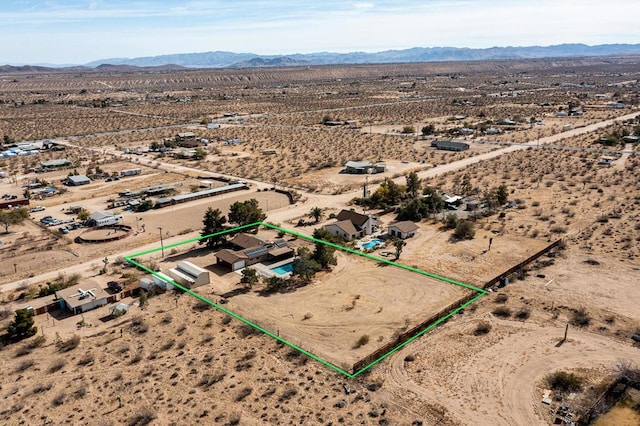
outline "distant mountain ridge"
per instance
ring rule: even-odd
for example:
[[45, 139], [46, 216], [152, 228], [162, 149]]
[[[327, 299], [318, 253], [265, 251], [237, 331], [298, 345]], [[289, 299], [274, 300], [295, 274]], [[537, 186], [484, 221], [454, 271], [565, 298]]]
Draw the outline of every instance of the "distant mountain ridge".
[[583, 44], [562, 44], [549, 46], [507, 47], [495, 47], [479, 49], [448, 47], [417, 47], [400, 50], [389, 50], [372, 53], [361, 52], [341, 53], [322, 52], [305, 54], [273, 55], [260, 55], [252, 53], [239, 53], [220, 51], [197, 53], [187, 53], [135, 58], [109, 58], [90, 62], [85, 66], [94, 67], [104, 64], [137, 66], [142, 67], [154, 67], [172, 64], [192, 68], [220, 68], [229, 67], [240, 68], [286, 66], [391, 63], [416, 62], [473, 61], [511, 59], [539, 59], [543, 58], [640, 54], [640, 44], [607, 44], [591, 46]]

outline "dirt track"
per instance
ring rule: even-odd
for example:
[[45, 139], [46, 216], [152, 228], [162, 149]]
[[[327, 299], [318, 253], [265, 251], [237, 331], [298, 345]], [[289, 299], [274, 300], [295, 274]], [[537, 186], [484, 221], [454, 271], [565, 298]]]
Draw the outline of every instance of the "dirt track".
[[[571, 329], [568, 341], [559, 347], [555, 346], [564, 332], [564, 326], [557, 326], [517, 323], [516, 328], [510, 326], [515, 322], [491, 320], [509, 331], [501, 336], [500, 341], [476, 353], [458, 354], [452, 352], [447, 355], [447, 368], [428, 368], [433, 355], [440, 351], [438, 342], [448, 339], [463, 339], [475, 347], [479, 338], [469, 334], [470, 321], [459, 321], [443, 327], [425, 339], [418, 340], [415, 345], [392, 356], [390, 362], [383, 364], [389, 390], [394, 396], [409, 393], [416, 396], [417, 404], [426, 402], [447, 407], [447, 416], [465, 425], [543, 425], [548, 423], [543, 417], [546, 407], [539, 402], [541, 397], [536, 394], [536, 385], [548, 374], [559, 369], [596, 368], [610, 366], [620, 359], [639, 360], [638, 349], [597, 334]], [[404, 358], [409, 352], [418, 354], [415, 364], [406, 364]], [[417, 365], [424, 367], [418, 375]], [[413, 400], [405, 395], [404, 400]]]

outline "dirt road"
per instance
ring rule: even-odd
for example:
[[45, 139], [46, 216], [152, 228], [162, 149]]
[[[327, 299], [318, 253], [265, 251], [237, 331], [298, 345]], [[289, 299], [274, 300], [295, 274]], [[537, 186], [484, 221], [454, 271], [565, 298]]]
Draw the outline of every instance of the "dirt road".
[[[419, 339], [409, 348], [393, 355], [390, 362], [382, 364], [387, 378], [385, 384], [393, 395], [404, 395], [405, 402], [415, 400], [416, 404], [427, 403], [448, 407], [448, 416], [463, 424], [474, 425], [547, 425], [549, 420], [544, 417], [546, 409], [536, 392], [536, 387], [550, 372], [570, 368], [595, 368], [614, 365], [620, 359], [638, 360], [638, 350], [630, 345], [613, 340], [609, 337], [577, 330], [570, 330], [569, 340], [559, 347], [555, 346], [564, 331], [564, 327], [532, 324], [518, 324], [516, 329], [510, 329], [513, 321], [495, 321], [508, 330], [499, 341], [472, 355], [460, 359], [454, 354], [450, 355], [451, 364], [445, 368], [432, 369], [423, 367], [418, 374], [413, 364], [408, 364], [403, 360], [409, 351], [421, 354], [420, 366], [427, 366], [439, 340], [455, 338], [460, 339], [478, 339], [478, 337], [459, 335], [467, 325], [463, 322], [455, 323], [428, 339]], [[443, 370], [449, 373], [446, 377], [431, 377], [431, 375], [443, 374]]]

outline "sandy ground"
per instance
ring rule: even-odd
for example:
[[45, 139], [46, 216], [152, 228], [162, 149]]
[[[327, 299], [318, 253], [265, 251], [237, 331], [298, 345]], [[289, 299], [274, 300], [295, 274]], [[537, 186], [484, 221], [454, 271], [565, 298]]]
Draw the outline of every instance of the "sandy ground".
[[[338, 262], [330, 274], [321, 274], [311, 285], [287, 294], [277, 294], [264, 297], [253, 293], [237, 296], [229, 299], [228, 309], [253, 321], [297, 345], [347, 370], [359, 359], [391, 340], [394, 333], [415, 326], [423, 320], [467, 294], [468, 290], [415, 273], [391, 266], [382, 266], [371, 260], [344, 253], [337, 252]], [[356, 341], [363, 335], [369, 336], [371, 342], [359, 348], [354, 348]]]

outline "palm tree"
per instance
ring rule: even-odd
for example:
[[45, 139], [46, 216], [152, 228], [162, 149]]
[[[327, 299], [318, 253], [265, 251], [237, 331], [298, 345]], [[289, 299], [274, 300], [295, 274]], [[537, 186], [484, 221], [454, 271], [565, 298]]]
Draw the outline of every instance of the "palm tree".
[[323, 215], [323, 212], [321, 208], [317, 207], [313, 207], [310, 212], [309, 217], [313, 218], [316, 224], [317, 223], [321, 220], [321, 219]]

